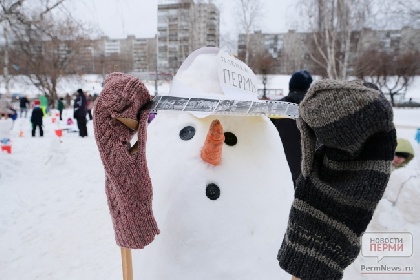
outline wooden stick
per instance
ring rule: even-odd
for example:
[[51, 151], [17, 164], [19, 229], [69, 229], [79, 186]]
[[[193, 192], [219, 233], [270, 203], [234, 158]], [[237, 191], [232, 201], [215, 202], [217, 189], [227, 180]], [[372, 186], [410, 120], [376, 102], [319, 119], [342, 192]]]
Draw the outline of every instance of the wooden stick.
[[292, 276], [292, 280], [300, 280], [300, 279], [294, 276]]
[[132, 259], [131, 252], [130, 248], [121, 247], [122, 264], [123, 276], [123, 280], [133, 280], [133, 276]]

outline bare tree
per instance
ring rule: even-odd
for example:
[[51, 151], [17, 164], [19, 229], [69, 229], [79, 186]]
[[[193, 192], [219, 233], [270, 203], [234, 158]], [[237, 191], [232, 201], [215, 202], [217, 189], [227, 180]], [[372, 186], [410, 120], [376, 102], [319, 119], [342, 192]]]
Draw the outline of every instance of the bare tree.
[[[0, 22], [8, 21], [11, 26], [15, 25], [17, 23], [22, 23], [27, 21], [28, 17], [28, 9], [34, 15], [41, 19], [63, 4], [66, 0], [28, 0], [0, 0]], [[35, 9], [37, 12], [35, 15]]]
[[261, 50], [261, 51], [254, 53], [250, 57], [250, 63], [249, 65], [252, 70], [257, 74], [261, 74], [262, 78], [263, 88], [263, 94], [261, 99], [267, 99], [266, 87], [268, 79], [268, 75], [270, 74], [274, 74], [276, 65], [276, 61], [272, 56], [270, 53], [265, 50]]
[[307, 27], [312, 33], [311, 41], [307, 43], [307, 52], [314, 63], [324, 70], [324, 75], [333, 79], [346, 79], [348, 74], [350, 54], [352, 46], [352, 33], [363, 28], [367, 22], [367, 18], [371, 12], [370, 1], [362, 0], [301, 0], [299, 4], [303, 18], [307, 20]]
[[237, 36], [235, 39], [235, 35], [232, 34], [228, 32], [220, 35], [220, 48], [222, 48], [226, 50], [230, 53], [232, 54], [237, 52]]
[[20, 73], [28, 77], [32, 84], [37, 87], [40, 91], [46, 94], [50, 104], [54, 106], [54, 102], [57, 98], [57, 85], [59, 80], [65, 76], [77, 74], [83, 74], [83, 69], [78, 61], [83, 60], [82, 54], [90, 45], [90, 40], [88, 40], [85, 30], [76, 22], [70, 18], [55, 18], [51, 16], [46, 16], [24, 28], [17, 26], [13, 31], [15, 38], [13, 46], [14, 56], [12, 57], [14, 64], [19, 65]]
[[420, 70], [418, 66], [420, 62], [419, 57], [420, 53], [418, 52], [412, 51], [399, 55], [395, 53], [381, 52], [374, 50], [370, 50], [361, 55], [358, 60], [355, 71], [358, 77], [364, 80], [374, 83], [380, 88], [383, 93], [388, 95], [393, 106], [395, 105], [395, 99], [397, 95], [403, 97], [408, 88], [412, 84], [415, 75], [418, 75]]
[[245, 43], [246, 47], [245, 52], [245, 58], [244, 60], [247, 65], [249, 62], [250, 36], [251, 32], [256, 29], [262, 17], [263, 8], [261, 0], [235, 0], [235, 5], [236, 17], [238, 21], [238, 25], [241, 30], [245, 36]]
[[65, 0], [37, 0], [33, 1], [23, 0], [0, 0], [0, 22], [3, 26], [4, 49], [3, 56], [4, 60], [3, 71], [6, 87], [6, 94], [9, 94], [9, 83], [10, 79], [9, 72], [9, 45], [11, 40], [13, 40], [13, 34], [9, 34], [11, 29], [15, 29], [23, 24], [27, 24], [28, 18], [28, 13], [32, 13], [31, 15], [41, 19], [55, 9], [63, 4]]
[[[237, 53], [237, 49], [238, 39], [237, 32], [235, 31], [229, 32], [231, 31], [224, 30], [221, 28], [220, 30], [219, 43], [219, 47], [231, 54], [235, 54]], [[209, 3], [213, 3], [217, 8], [218, 9], [221, 16], [220, 15], [219, 27], [222, 27], [223, 27], [229, 24], [227, 17], [224, 17], [223, 14], [227, 9], [228, 1], [218, 0], [208, 0]]]
[[416, 0], [377, 0], [375, 4], [376, 14], [374, 26], [385, 29], [390, 28], [396, 29], [409, 26], [415, 28], [420, 28], [420, 1]]
[[[114, 53], [116, 54], [112, 54], [105, 56], [104, 67], [106, 73], [117, 72], [128, 72], [132, 71], [132, 68], [130, 58], [123, 54], [118, 54]], [[80, 45], [79, 45], [78, 47], [84, 47]]]

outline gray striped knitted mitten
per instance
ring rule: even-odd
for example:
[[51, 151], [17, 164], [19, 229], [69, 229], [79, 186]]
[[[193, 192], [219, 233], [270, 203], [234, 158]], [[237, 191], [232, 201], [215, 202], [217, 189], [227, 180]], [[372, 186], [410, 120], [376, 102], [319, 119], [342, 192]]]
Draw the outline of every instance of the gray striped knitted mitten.
[[[121, 73], [111, 73], [105, 80], [103, 89], [95, 104], [94, 111], [94, 132], [101, 159], [105, 169], [106, 180], [105, 185], [109, 208], [114, 227], [116, 242], [119, 246], [136, 249], [142, 248], [152, 242], [159, 231], [152, 212], [152, 187], [145, 156], [146, 140], [146, 127], [148, 115], [148, 110], [139, 110], [151, 100], [148, 90], [140, 80], [133, 76]], [[138, 135], [138, 151], [134, 153], [130, 146], [130, 140], [136, 131]]]
[[300, 116], [298, 123], [302, 138], [302, 173], [297, 182], [293, 204], [290, 212], [288, 227], [278, 254], [279, 265], [287, 272], [303, 280], [308, 279], [322, 280], [341, 279], [345, 268], [354, 261], [360, 250], [360, 237], [367, 227], [375, 209], [385, 190], [390, 174], [391, 164], [396, 146], [396, 136], [393, 120], [392, 108], [381, 92], [365, 85], [360, 81], [347, 82], [343, 81], [323, 80], [313, 84], [300, 105]]

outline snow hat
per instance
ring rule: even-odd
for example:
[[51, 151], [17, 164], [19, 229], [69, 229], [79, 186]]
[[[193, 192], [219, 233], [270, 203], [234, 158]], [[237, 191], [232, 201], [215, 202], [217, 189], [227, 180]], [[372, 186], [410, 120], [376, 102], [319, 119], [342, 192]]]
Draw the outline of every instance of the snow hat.
[[289, 91], [304, 91], [308, 90], [313, 80], [311, 74], [306, 70], [300, 70], [293, 73], [289, 82]]
[[[396, 133], [393, 121], [392, 107], [381, 92], [364, 85], [362, 81], [339, 81], [327, 79], [315, 82], [310, 88], [299, 107], [300, 118], [297, 120], [302, 140], [302, 172], [296, 183], [295, 196], [290, 213], [288, 226], [278, 256], [280, 266], [289, 273], [301, 279], [341, 279], [345, 268], [353, 262], [360, 252], [360, 237], [367, 227], [388, 183], [396, 144]], [[319, 148], [315, 151], [316, 144], [320, 144]]]
[[34, 100], [34, 104], [35, 106], [39, 106], [40, 105], [40, 101], [38, 100]]
[[78, 89], [77, 92], [79, 94], [83, 94], [83, 90], [82, 89]]
[[[146, 140], [146, 128], [149, 111], [142, 107], [151, 101], [151, 97], [145, 85], [136, 77], [122, 73], [111, 73], [106, 77], [102, 91], [95, 102], [93, 123], [95, 138], [106, 175], [105, 181], [108, 204], [114, 227], [116, 243], [120, 246], [134, 249], [143, 248], [154, 240], [155, 235], [159, 233], [152, 209], [152, 187], [145, 156]], [[139, 141], [131, 147], [130, 141], [135, 132]]]
[[175, 95], [176, 86], [181, 85], [185, 87], [187, 92], [195, 96], [198, 94], [217, 94], [224, 95], [218, 80], [217, 65], [216, 56], [219, 50], [219, 48], [208, 47], [197, 50], [189, 55], [178, 70], [173, 80], [174, 86], [171, 87], [171, 95]]
[[397, 167], [401, 167], [407, 165], [414, 157], [414, 150], [409, 140], [402, 138], [398, 138], [397, 141], [397, 146], [395, 152], [395, 154], [403, 157], [406, 159], [403, 164], [402, 164]]
[[258, 82], [256, 77], [252, 70], [243, 62], [216, 47], [203, 47], [191, 53], [182, 64], [174, 77], [169, 95], [183, 97], [196, 97], [218, 99], [250, 100], [254, 101], [258, 100], [256, 85]]

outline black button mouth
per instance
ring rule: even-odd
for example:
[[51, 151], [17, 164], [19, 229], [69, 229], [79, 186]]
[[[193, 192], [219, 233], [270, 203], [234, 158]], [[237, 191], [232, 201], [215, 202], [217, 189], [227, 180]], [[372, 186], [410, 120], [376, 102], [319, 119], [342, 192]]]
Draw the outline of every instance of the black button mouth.
[[220, 189], [216, 184], [212, 183], [211, 183], [206, 186], [206, 196], [211, 200], [217, 200], [220, 196]]

